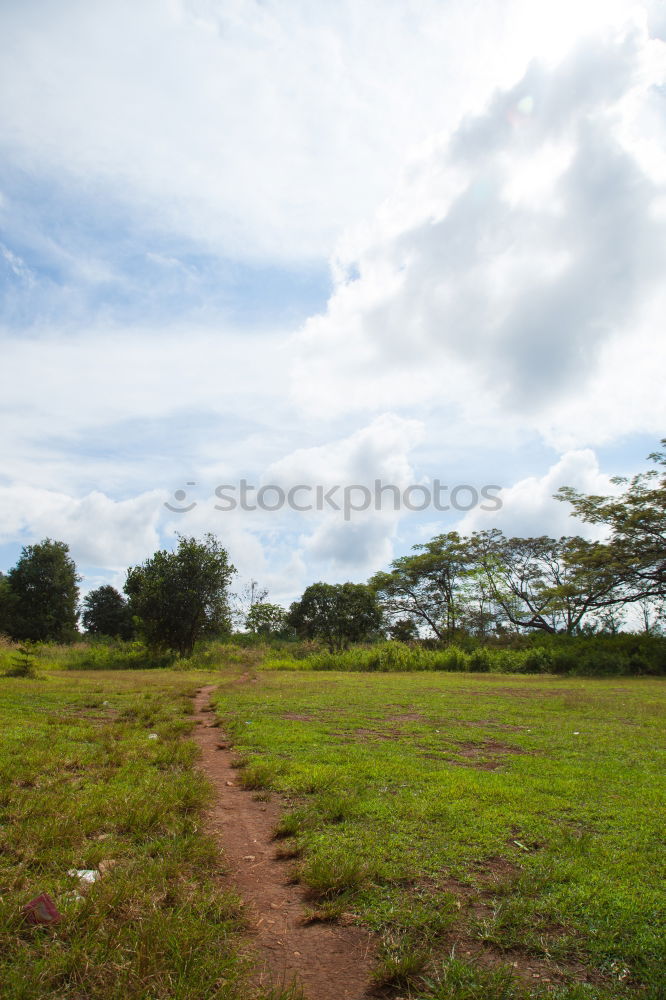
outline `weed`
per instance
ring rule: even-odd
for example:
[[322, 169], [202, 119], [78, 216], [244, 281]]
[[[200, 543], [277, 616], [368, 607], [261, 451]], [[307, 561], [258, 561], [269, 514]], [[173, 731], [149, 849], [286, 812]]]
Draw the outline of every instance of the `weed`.
[[397, 938], [385, 938], [377, 967], [374, 973], [375, 982], [379, 986], [396, 988], [410, 986], [424, 971], [428, 963], [429, 955], [427, 949], [415, 942], [408, 934]]
[[248, 790], [267, 790], [271, 788], [276, 769], [275, 765], [270, 765], [260, 761], [255, 761], [247, 764], [240, 772], [239, 781], [242, 787]]
[[298, 835], [306, 826], [308, 819], [307, 811], [303, 809], [298, 809], [288, 813], [283, 814], [274, 828], [273, 835], [274, 839], [288, 838]]
[[365, 887], [372, 878], [374, 871], [372, 864], [358, 857], [349, 856], [344, 849], [340, 850], [333, 848], [326, 856], [309, 856], [299, 870], [299, 880], [307, 886], [310, 898], [328, 898], [339, 894], [358, 891]]

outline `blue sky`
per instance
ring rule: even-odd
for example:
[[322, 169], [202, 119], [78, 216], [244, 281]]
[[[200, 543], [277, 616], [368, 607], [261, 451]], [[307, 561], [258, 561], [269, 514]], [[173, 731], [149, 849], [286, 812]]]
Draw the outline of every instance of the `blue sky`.
[[[359, 0], [337, 4], [243, 0], [150, 0], [140, 5], [77, 0], [29, 0], [0, 10], [0, 334], [2, 345], [3, 464], [0, 473], [0, 569], [12, 565], [23, 545], [48, 535], [67, 541], [89, 587], [106, 580], [122, 586], [125, 569], [183, 533], [217, 532], [242, 575], [268, 586], [274, 600], [288, 602], [314, 579], [362, 579], [439, 530], [500, 526], [514, 533], [562, 533], [575, 527], [551, 493], [564, 482], [592, 492], [609, 489], [609, 476], [637, 471], [664, 435], [666, 170], [665, 3], [618, 0], [534, 4], [525, 0]], [[358, 511], [348, 522], [336, 512], [215, 511], [214, 487], [244, 478], [257, 485], [374, 483], [501, 485], [502, 511]], [[184, 487], [198, 506], [181, 516], [164, 507]]]

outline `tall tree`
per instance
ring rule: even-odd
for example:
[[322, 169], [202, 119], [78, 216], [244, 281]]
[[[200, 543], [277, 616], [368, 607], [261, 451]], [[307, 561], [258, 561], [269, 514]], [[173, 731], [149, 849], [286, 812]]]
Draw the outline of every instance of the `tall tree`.
[[0, 572], [0, 635], [9, 635], [11, 630], [11, 625], [13, 601], [12, 594], [8, 579], [4, 574]]
[[129, 598], [131, 611], [138, 617], [146, 640], [153, 648], [172, 649], [181, 656], [190, 656], [197, 640], [205, 635], [218, 635], [228, 632], [230, 626], [227, 587], [236, 569], [229, 563], [227, 552], [212, 534], [207, 534], [203, 541], [179, 536], [178, 547], [173, 553], [162, 549], [141, 565], [129, 569], [124, 589]]
[[[556, 499], [568, 502], [573, 506], [572, 514], [587, 523], [603, 525], [609, 529], [609, 549], [623, 584], [622, 590], [616, 594], [616, 603], [633, 603], [648, 598], [660, 598], [666, 596], [666, 472], [654, 468], [631, 477], [615, 477], [611, 482], [625, 488], [618, 496], [585, 495], [569, 487], [562, 487], [555, 495]], [[666, 450], [647, 456], [656, 464], [666, 471]], [[666, 438], [660, 443], [666, 449]]]
[[78, 587], [79, 579], [74, 562], [69, 555], [69, 548], [65, 543], [47, 538], [37, 544], [24, 547], [17, 563], [6, 576], [10, 596], [9, 607], [9, 633], [13, 638], [43, 641], [71, 642], [77, 637], [78, 599]]
[[113, 586], [106, 584], [91, 591], [86, 595], [83, 601], [82, 623], [87, 633], [91, 635], [105, 636], [124, 639], [129, 639], [132, 634], [132, 622], [130, 609], [127, 601]]
[[490, 531], [476, 533], [471, 537], [479, 562], [485, 573], [496, 608], [497, 620], [518, 628], [552, 633], [563, 632], [571, 634], [580, 630], [586, 618], [613, 601], [619, 584], [615, 566], [606, 546], [577, 537], [550, 538], [546, 536], [522, 538], [506, 538], [497, 528]]
[[475, 554], [470, 547], [469, 540], [454, 531], [436, 536], [429, 542], [413, 547], [414, 554], [396, 559], [391, 565], [391, 571], [377, 573], [368, 582], [381, 603], [385, 614], [390, 623], [408, 618], [427, 628], [438, 638], [452, 637], [462, 625], [468, 610], [468, 603], [470, 599], [469, 578], [476, 568]]
[[361, 641], [378, 630], [381, 624], [381, 613], [371, 589], [363, 584], [348, 583], [333, 585], [319, 582], [308, 586], [299, 602], [292, 603], [287, 621], [303, 638], [320, 638], [325, 641], [331, 651], [346, 649], [351, 642]]

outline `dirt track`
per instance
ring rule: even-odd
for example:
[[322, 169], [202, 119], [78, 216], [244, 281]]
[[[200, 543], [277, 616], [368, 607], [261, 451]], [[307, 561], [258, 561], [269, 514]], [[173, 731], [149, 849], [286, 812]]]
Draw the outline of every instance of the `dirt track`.
[[199, 690], [195, 701], [196, 739], [202, 751], [201, 767], [216, 791], [215, 803], [207, 814], [208, 829], [216, 838], [230, 871], [229, 879], [246, 902], [252, 934], [249, 942], [254, 964], [252, 980], [257, 988], [280, 987], [296, 983], [302, 988], [305, 1000], [362, 1000], [370, 989], [373, 942], [369, 934], [358, 927], [316, 923], [303, 925], [304, 908], [302, 890], [290, 881], [291, 863], [276, 860], [272, 832], [282, 810], [276, 802], [257, 802], [252, 794], [237, 785], [238, 772], [232, 766], [232, 753], [226, 748], [222, 730], [214, 726], [209, 701], [213, 686]]

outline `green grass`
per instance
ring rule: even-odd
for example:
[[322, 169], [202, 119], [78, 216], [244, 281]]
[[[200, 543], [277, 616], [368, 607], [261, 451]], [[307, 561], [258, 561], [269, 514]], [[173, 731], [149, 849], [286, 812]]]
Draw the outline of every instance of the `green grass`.
[[666, 689], [659, 679], [616, 678], [604, 680], [483, 674], [298, 672], [258, 671], [258, 683], [223, 683], [215, 702], [248, 774], [247, 786], [279, 790], [292, 806], [275, 831], [281, 852], [293, 856], [315, 914], [324, 920], [351, 913], [381, 934], [384, 942], [377, 977], [414, 997], [435, 1000], [496, 1000], [548, 996], [562, 1000], [614, 1000], [627, 996], [661, 1000], [666, 996], [666, 930], [663, 725]]
[[440, 644], [434, 648], [395, 641], [380, 642], [370, 645], [358, 645], [339, 652], [314, 651], [303, 657], [296, 656], [287, 649], [267, 653], [265, 668], [276, 670], [293, 670], [387, 672], [444, 671], [484, 673], [567, 674], [589, 676], [666, 675], [666, 637], [654, 635], [623, 633], [618, 635], [570, 636], [515, 636], [491, 639], [486, 641], [469, 637], [463, 640], [467, 648], [454, 644]]
[[[194, 767], [198, 750], [186, 737], [191, 727], [191, 694], [203, 679], [198, 675], [153, 670], [144, 672], [44, 673], [37, 680], [0, 678], [0, 994], [4, 1000], [158, 1000], [162, 998], [234, 1000], [248, 995], [243, 986], [244, 966], [236, 951], [242, 915], [238, 899], [219, 885], [220, 866], [215, 847], [201, 831], [201, 810], [209, 795], [206, 783]], [[21, 906], [41, 892], [49, 892], [63, 916], [62, 923], [49, 928], [29, 925], [22, 917]], [[102, 869], [102, 878], [84, 891], [69, 869]]]
[[[171, 668], [181, 673], [185, 671], [218, 671], [232, 665], [236, 665], [251, 669], [262, 663], [269, 651], [268, 647], [260, 643], [244, 646], [233, 642], [207, 641], [197, 648], [190, 659], [179, 658], [175, 653], [150, 651], [140, 640], [129, 641], [106, 639], [89, 639], [84, 637], [74, 644], [42, 643], [25, 643], [38, 672], [62, 670], [91, 671], [141, 670]], [[8, 675], [16, 666], [20, 644], [0, 634], [0, 677]]]
[[[664, 796], [664, 682], [654, 678], [591, 679], [438, 672], [377, 673], [259, 670], [255, 652], [227, 647], [232, 666], [223, 666], [224, 646], [198, 653], [185, 672], [168, 669], [103, 671], [79, 669], [90, 648], [39, 647], [36, 679], [0, 677], [0, 995], [8, 1000], [150, 1000], [248, 997], [244, 964], [237, 951], [243, 920], [239, 900], [219, 886], [219, 855], [200, 827], [209, 789], [195, 768], [197, 750], [189, 738], [192, 691], [203, 683], [220, 683], [217, 706], [234, 743], [241, 783], [259, 798], [278, 790], [288, 805], [276, 828], [276, 852], [296, 867], [313, 920], [364, 922], [381, 936], [375, 977], [379, 990], [416, 1000], [619, 1000], [626, 997], [661, 1000], [666, 996]], [[46, 890], [65, 917], [54, 929], [30, 926], [21, 918], [21, 905]], [[75, 868], [103, 869], [103, 877], [85, 891], [67, 872]]]

